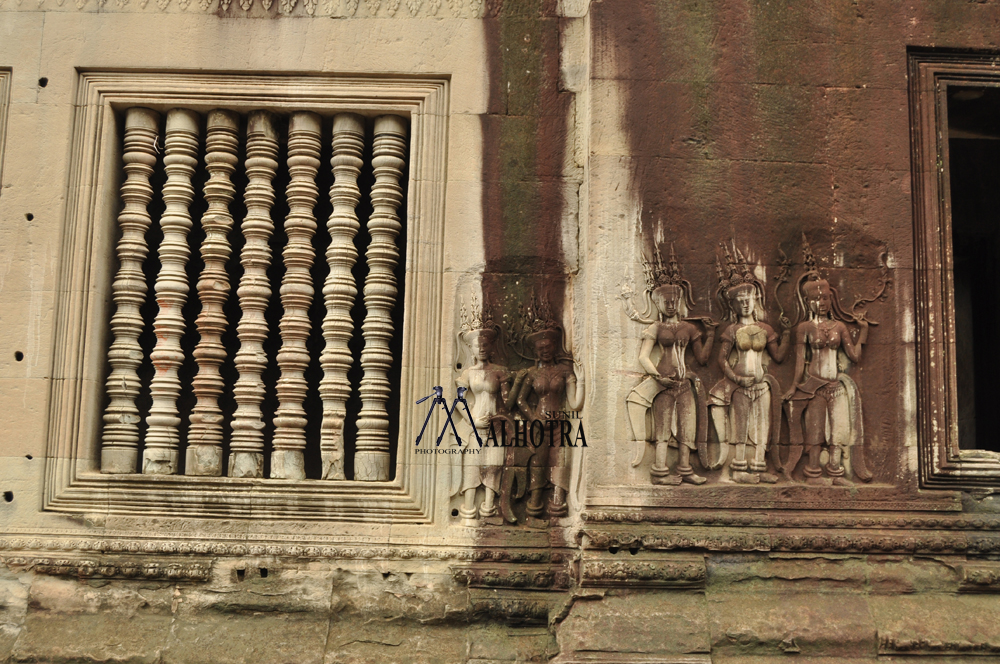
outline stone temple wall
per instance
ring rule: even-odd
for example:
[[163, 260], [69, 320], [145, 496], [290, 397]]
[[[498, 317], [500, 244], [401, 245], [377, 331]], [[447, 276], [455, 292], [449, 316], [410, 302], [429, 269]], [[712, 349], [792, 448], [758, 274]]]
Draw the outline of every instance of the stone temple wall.
[[950, 101], [988, 100], [997, 85], [999, 2], [556, 0], [0, 0], [0, 528], [0, 662], [559, 662], [614, 663], [823, 661], [986, 662], [1000, 653], [1000, 449], [981, 426], [968, 446], [962, 317], [969, 310], [954, 279], [950, 141], [960, 136]]

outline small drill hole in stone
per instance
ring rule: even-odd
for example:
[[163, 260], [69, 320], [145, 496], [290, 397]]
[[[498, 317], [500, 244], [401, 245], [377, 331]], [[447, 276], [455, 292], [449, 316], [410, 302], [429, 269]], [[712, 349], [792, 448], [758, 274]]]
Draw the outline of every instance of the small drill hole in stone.
[[639, 547], [632, 547], [629, 549], [629, 553], [634, 556], [635, 555], [637, 555], [639, 551]]
[[263, 578], [267, 578], [268, 574], [268, 569], [266, 568], [259, 568], [260, 577]]
[[12, 491], [5, 491], [3, 495], [6, 502], [12, 502], [14, 498], [14, 495]]
[[26, 459], [31, 460], [33, 459], [33, 456], [29, 454], [27, 454], [26, 457]]
[[456, 369], [459, 370], [461, 370], [463, 366], [462, 363], [457, 363], [456, 365]]
[[24, 358], [24, 353], [20, 351], [16, 351], [14, 355], [16, 361], [21, 362]]
[[383, 579], [387, 581], [391, 574], [390, 572], [389, 572], [383, 572], [382, 575]]
[[618, 553], [620, 548], [616, 547], [609, 547], [608, 551], [613, 555]]
[[43, 77], [38, 80], [38, 85], [43, 88], [47, 86], [48, 82], [48, 81], [47, 77]]
[[237, 569], [236, 571], [237, 579], [242, 582], [245, 578], [245, 570], [243, 569]]
[[34, 219], [34, 215], [31, 213], [26, 213], [25, 217], [27, 221], [31, 221]]
[[459, 513], [458, 509], [454, 509], [450, 512], [453, 517], [457, 517], [459, 514]]

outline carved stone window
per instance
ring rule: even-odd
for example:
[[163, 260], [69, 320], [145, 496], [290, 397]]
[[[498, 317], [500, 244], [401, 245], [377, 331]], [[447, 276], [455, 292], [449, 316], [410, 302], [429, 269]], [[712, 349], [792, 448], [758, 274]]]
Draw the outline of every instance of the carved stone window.
[[996, 339], [1000, 285], [1000, 226], [997, 222], [997, 183], [1000, 179], [1000, 56], [914, 51], [910, 53], [910, 77], [915, 225], [915, 318], [921, 477], [923, 486], [956, 488], [1000, 485], [1000, 347]]
[[56, 510], [234, 515], [252, 510], [308, 518], [426, 521], [433, 467], [407, 464], [412, 425], [408, 410], [399, 406], [436, 379], [439, 317], [413, 315], [439, 299], [447, 81], [431, 79], [99, 73], [81, 73], [71, 184], [58, 307], [57, 376], [51, 404], [46, 508]]

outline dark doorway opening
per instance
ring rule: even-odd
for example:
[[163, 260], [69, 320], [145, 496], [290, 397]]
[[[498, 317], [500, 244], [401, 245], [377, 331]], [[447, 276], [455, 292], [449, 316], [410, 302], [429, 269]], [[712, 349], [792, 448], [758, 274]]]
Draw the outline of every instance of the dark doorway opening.
[[997, 333], [1000, 328], [1000, 87], [950, 86], [947, 97], [953, 265], [959, 443], [960, 448], [1000, 451], [1000, 338]]

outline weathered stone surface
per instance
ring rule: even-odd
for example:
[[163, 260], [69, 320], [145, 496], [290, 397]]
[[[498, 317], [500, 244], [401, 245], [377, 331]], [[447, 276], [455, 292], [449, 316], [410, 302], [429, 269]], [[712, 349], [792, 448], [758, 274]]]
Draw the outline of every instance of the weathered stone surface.
[[23, 625], [28, 608], [30, 575], [20, 574], [15, 574], [4, 568], [0, 568], [0, 661], [4, 661], [10, 654]]
[[945, 656], [997, 656], [1000, 652], [1000, 606], [994, 597], [975, 595], [956, 596], [949, 594], [928, 593], [922, 596], [872, 597], [869, 601], [871, 615], [877, 626], [879, 641], [879, 652], [885, 654]]
[[709, 607], [705, 595], [695, 592], [668, 592], [637, 591], [626, 595], [609, 594], [603, 597], [580, 598], [573, 603], [557, 634], [561, 656], [568, 658], [581, 653], [637, 653], [666, 656], [709, 652], [711, 648]]
[[744, 595], [724, 592], [707, 593], [706, 608], [711, 626], [711, 649], [713, 654], [736, 656], [799, 654], [806, 657], [827, 656], [855, 658], [870, 655], [874, 649], [876, 626], [870, 615], [866, 599], [858, 595], [840, 592], [816, 592]]
[[171, 627], [174, 589], [164, 584], [133, 583], [124, 585], [101, 581], [75, 581], [38, 576], [32, 579], [28, 601], [31, 609], [24, 618], [24, 623], [11, 652], [11, 660], [22, 662], [49, 662], [102, 661], [135, 664], [160, 661]]

